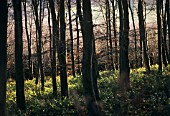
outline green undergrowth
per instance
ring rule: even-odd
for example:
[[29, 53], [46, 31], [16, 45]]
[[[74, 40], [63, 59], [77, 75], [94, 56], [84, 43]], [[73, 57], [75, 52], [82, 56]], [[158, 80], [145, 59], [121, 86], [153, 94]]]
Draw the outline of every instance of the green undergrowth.
[[[161, 115], [166, 116], [170, 115], [170, 66], [163, 68], [162, 76], [158, 71], [158, 66], [154, 64], [151, 68], [150, 74], [146, 73], [145, 68], [133, 69], [130, 72], [130, 78], [131, 82], [129, 91], [122, 92], [119, 85], [118, 79], [119, 71], [112, 72], [114, 71], [104, 71], [100, 72], [100, 77], [98, 80], [98, 86], [101, 99], [101, 108], [105, 115], [122, 116], [122, 115], [143, 116], [145, 115], [150, 116], [157, 116]], [[52, 80], [50, 77], [46, 77], [45, 85], [45, 89], [42, 93], [40, 82], [36, 87], [35, 83], [35, 79], [25, 81], [25, 91], [26, 103], [27, 109], [25, 113], [17, 109], [16, 104], [16, 100], [15, 81], [9, 79], [7, 85], [7, 112], [9, 115], [14, 114], [24, 116], [22, 115], [29, 116], [37, 116], [41, 115], [58, 116], [67, 116], [86, 115], [87, 111], [85, 105], [85, 100], [83, 96], [83, 89], [81, 81], [81, 76], [77, 75], [75, 78], [71, 77], [68, 78], [69, 90], [69, 98], [65, 98], [62, 102], [60, 94], [60, 81], [58, 76], [57, 79], [57, 95], [53, 97], [52, 90]]]

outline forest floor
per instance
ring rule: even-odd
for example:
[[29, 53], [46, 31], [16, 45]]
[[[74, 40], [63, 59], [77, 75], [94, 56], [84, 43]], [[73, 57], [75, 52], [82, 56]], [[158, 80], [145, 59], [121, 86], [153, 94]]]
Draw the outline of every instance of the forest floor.
[[[141, 116], [145, 115], [162, 116], [166, 116], [170, 115], [170, 66], [163, 69], [162, 75], [161, 76], [157, 70], [159, 65], [155, 65], [151, 67], [151, 71], [152, 70], [150, 74], [146, 74], [145, 68], [132, 69], [130, 75], [131, 83], [131, 87], [129, 91], [125, 93], [121, 92], [118, 82], [118, 77], [119, 71], [112, 72], [114, 71], [104, 71], [100, 72], [100, 77], [98, 80], [98, 84], [100, 95], [102, 101], [101, 104], [101, 108], [103, 112], [103, 115], [111, 115], [115, 116], [124, 115], [135, 115]], [[25, 113], [16, 109], [16, 100], [15, 81], [9, 79], [7, 83], [7, 113], [9, 116], [13, 115], [37, 116], [69, 116], [84, 115], [86, 116], [87, 112], [85, 105], [85, 101], [83, 95], [83, 88], [81, 82], [81, 76], [77, 75], [75, 78], [71, 77], [68, 78], [69, 90], [69, 98], [61, 101], [60, 97], [60, 81], [57, 77], [57, 84], [58, 94], [54, 97], [52, 93], [52, 81], [50, 77], [46, 77], [45, 89], [42, 93], [41, 88], [41, 84], [35, 85], [35, 80], [29, 80], [25, 81], [25, 93], [27, 109]]]

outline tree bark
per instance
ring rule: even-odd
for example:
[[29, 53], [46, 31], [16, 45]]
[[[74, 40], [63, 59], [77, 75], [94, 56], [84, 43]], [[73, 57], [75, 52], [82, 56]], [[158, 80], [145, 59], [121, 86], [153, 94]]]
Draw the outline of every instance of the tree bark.
[[118, 50], [117, 41], [116, 28], [116, 21], [115, 8], [114, 3], [115, 5], [115, 0], [111, 0], [112, 4], [113, 16], [113, 29], [115, 41], [115, 69], [118, 70], [118, 51], [117, 48]]
[[49, 0], [50, 9], [51, 9], [52, 18], [53, 32], [53, 39], [52, 44], [53, 42], [52, 58], [52, 75], [53, 89], [53, 93], [55, 96], [57, 91], [56, 76], [56, 50], [57, 46], [56, 48], [57, 44], [58, 39], [59, 41], [58, 36], [59, 38], [58, 31], [58, 27], [59, 27], [57, 22], [58, 22], [56, 18], [55, 8], [54, 5], [54, 1], [53, 0]]
[[158, 62], [159, 66], [158, 69], [161, 74], [162, 72], [162, 56], [161, 58], [162, 54], [162, 48], [161, 50], [162, 42], [162, 28], [161, 13], [161, 5], [162, 1], [161, 3], [162, 0], [158, 0], [156, 1], [157, 15], [157, 21], [158, 35]]
[[169, 65], [170, 63], [170, 58], [168, 50], [167, 44], [166, 40], [167, 42], [167, 34], [168, 20], [167, 16], [168, 17], [169, 8], [168, 4], [169, 0], [166, 0], [165, 6], [165, 10], [163, 24], [163, 31], [164, 35], [163, 33], [164, 37], [164, 45], [166, 54], [166, 58], [168, 62]]
[[[27, 13], [26, 4], [26, 0], [23, 2], [24, 9], [25, 23], [25, 28], [27, 40], [28, 52], [28, 63], [29, 75], [29, 79], [32, 79], [33, 78], [32, 73], [31, 59], [31, 38], [29, 36], [27, 22], [28, 22], [27, 19]], [[30, 29], [30, 31], [31, 31], [31, 30]]]
[[169, 1], [170, 0], [166, 0], [167, 6], [167, 19], [168, 31], [168, 35], [169, 45], [168, 43], [169, 51], [169, 59], [168, 59], [170, 62], [170, 12], [169, 8], [170, 10], [169, 4], [170, 6]]
[[[165, 66], [165, 68], [168, 64], [167, 61], [169, 58], [169, 54], [168, 53], [166, 41], [167, 31], [167, 25], [166, 16], [167, 12], [166, 11], [166, 7], [167, 7], [165, 3], [165, 11], [163, 15], [162, 13], [163, 23], [163, 32], [162, 45], [162, 51], [163, 63]], [[162, 8], [162, 10], [163, 10], [163, 9]], [[168, 60], [168, 62], [169, 62], [169, 61]]]
[[73, 35], [72, 26], [71, 13], [71, 5], [70, 0], [68, 0], [68, 7], [69, 21], [69, 27], [70, 31], [71, 45], [71, 54], [72, 68], [72, 74], [74, 78], [75, 76], [75, 71], [74, 58], [73, 45]]
[[78, 64], [77, 69], [77, 73], [80, 74], [81, 74], [80, 67], [80, 61], [79, 48], [79, 41], [80, 43], [79, 38], [80, 38], [79, 33], [79, 27], [78, 18], [78, 14], [77, 12], [76, 20], [76, 24], [77, 38], [77, 55], [76, 53], [77, 61], [77, 66]]
[[1, 116], [5, 116], [6, 114], [6, 84], [7, 70], [6, 72], [7, 68], [7, 19], [8, 15], [7, 0], [4, 0], [0, 1], [0, 11], [2, 16], [0, 18], [0, 38], [1, 36], [0, 43], [1, 48], [0, 51], [0, 57], [1, 55], [0, 60], [0, 114]]
[[24, 110], [25, 112], [26, 108], [25, 100], [24, 87], [24, 82], [23, 65], [23, 61], [22, 57], [23, 53], [23, 44], [22, 39], [23, 41], [22, 34], [23, 33], [22, 26], [22, 15], [21, 4], [21, 0], [13, 0], [14, 13], [15, 25], [15, 70], [16, 74], [15, 72], [16, 80], [16, 96], [17, 106], [20, 110]]
[[65, 98], [63, 97], [68, 97], [68, 87], [67, 78], [66, 63], [66, 48], [65, 33], [66, 29], [65, 18], [65, 6], [64, 4], [65, 0], [61, 0], [60, 3], [60, 40], [58, 46], [59, 44], [59, 55], [58, 53], [59, 57], [60, 71], [61, 90], [61, 95], [63, 100]]
[[91, 116], [95, 116], [96, 115], [100, 116], [100, 111], [98, 107], [98, 103], [97, 103], [96, 99], [100, 99], [95, 96], [99, 93], [96, 92], [97, 88], [97, 77], [96, 73], [95, 68], [96, 65], [94, 65], [96, 62], [94, 55], [95, 53], [94, 48], [94, 44], [93, 27], [92, 19], [91, 8], [91, 1], [89, 0], [83, 0], [83, 24], [84, 24], [83, 28], [84, 32], [83, 41], [83, 55], [82, 72], [82, 79], [84, 91], [84, 93], [87, 103], [88, 114]]
[[129, 64], [128, 54], [129, 38], [129, 22], [128, 5], [127, 0], [119, 0], [118, 2], [119, 6], [120, 20], [120, 84], [122, 88], [123, 91], [126, 91], [130, 86], [130, 80], [129, 75], [130, 71]]
[[35, 0], [32, 0], [32, 3], [34, 8], [35, 18], [36, 16], [35, 20], [36, 30], [38, 36], [37, 41], [37, 53], [38, 65], [38, 69], [40, 69], [41, 83], [41, 90], [44, 91], [44, 73], [42, 61], [42, 53], [41, 55], [42, 49], [42, 21], [41, 17], [42, 5], [42, 0], [40, 0], [40, 11], [39, 13], [41, 14], [38, 14], [38, 2], [37, 4]]
[[146, 38], [145, 34], [146, 36], [145, 32], [146, 34], [145, 29], [144, 21], [143, 16], [144, 18], [143, 13], [143, 5], [141, 0], [139, 0], [138, 7], [138, 14], [139, 20], [140, 34], [140, 40], [142, 41], [143, 45], [143, 51], [144, 61], [147, 72], [150, 72], [149, 59], [147, 53], [146, 46], [147, 48], [146, 43]]
[[108, 34], [107, 32], [107, 37], [108, 39], [106, 40], [109, 40], [110, 48], [111, 49], [107, 52], [109, 52], [109, 56], [108, 57], [110, 56], [109, 61], [109, 65], [111, 65], [111, 69], [109, 66], [109, 69], [114, 70], [113, 56], [113, 52], [112, 43], [111, 28], [110, 15], [110, 7], [109, 0], [106, 0], [106, 14], [107, 28], [108, 32], [107, 30]]
[[135, 48], [135, 61], [136, 67], [134, 68], [138, 68], [138, 64], [137, 51], [137, 39], [136, 28], [135, 24], [134, 15], [133, 11], [131, 7], [131, 3], [130, 0], [129, 1], [129, 7], [131, 14], [133, 24], [134, 34]]

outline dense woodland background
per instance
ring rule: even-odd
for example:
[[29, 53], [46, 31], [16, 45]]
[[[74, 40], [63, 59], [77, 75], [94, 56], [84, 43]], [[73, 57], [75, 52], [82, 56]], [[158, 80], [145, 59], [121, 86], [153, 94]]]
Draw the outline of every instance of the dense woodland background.
[[104, 115], [170, 115], [170, 105], [169, 101], [170, 93], [170, 25], [170, 7], [169, 0], [0, 0], [0, 10], [1, 14], [0, 19], [0, 87], [0, 115], [4, 116], [7, 115], [81, 115], [97, 116]]

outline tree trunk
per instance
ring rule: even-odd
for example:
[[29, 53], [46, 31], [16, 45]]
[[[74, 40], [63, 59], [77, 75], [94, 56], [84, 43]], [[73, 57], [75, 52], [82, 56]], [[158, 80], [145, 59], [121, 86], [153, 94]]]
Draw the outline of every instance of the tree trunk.
[[[25, 28], [27, 40], [28, 52], [28, 63], [29, 75], [29, 79], [32, 79], [33, 78], [32, 73], [31, 60], [31, 39], [30, 41], [31, 38], [29, 36], [27, 22], [27, 15], [26, 4], [26, 0], [23, 2], [24, 9], [25, 23]], [[30, 29], [30, 31], [31, 31], [31, 30]]]
[[131, 7], [131, 3], [130, 0], [129, 1], [129, 7], [131, 14], [133, 24], [134, 34], [135, 48], [135, 63], [136, 67], [134, 68], [138, 68], [138, 64], [137, 51], [137, 37], [135, 23], [133, 11]]
[[1, 55], [0, 60], [0, 114], [1, 116], [5, 116], [6, 102], [6, 80], [7, 74], [6, 76], [7, 72], [6, 70], [7, 68], [7, 19], [8, 15], [7, 0], [4, 0], [0, 1], [0, 11], [2, 16], [0, 18], [0, 38], [1, 36], [0, 43], [1, 48], [0, 51], [0, 57]]
[[82, 27], [84, 31], [83, 42], [83, 55], [82, 72], [82, 79], [84, 91], [84, 94], [87, 102], [87, 106], [88, 112], [90, 116], [96, 115], [100, 116], [100, 110], [98, 108], [98, 104], [96, 100], [97, 99], [96, 96], [97, 95], [95, 86], [97, 86], [97, 77], [94, 64], [96, 60], [95, 61], [94, 53], [95, 55], [94, 46], [93, 26], [92, 22], [91, 5], [91, 1], [89, 0], [83, 0], [83, 15], [84, 19], [83, 20], [84, 26]]
[[167, 30], [167, 26], [166, 21], [167, 23], [166, 18], [166, 5], [165, 7], [165, 11], [164, 16], [162, 13], [163, 17], [162, 15], [163, 19], [163, 32], [162, 45], [162, 53], [163, 63], [165, 66], [166, 68], [168, 64], [167, 62], [167, 58], [168, 60], [169, 58], [168, 54], [169, 56], [166, 43]]
[[61, 0], [60, 3], [60, 40], [58, 46], [59, 44], [59, 53], [58, 51], [59, 55], [58, 53], [59, 57], [60, 69], [60, 73], [61, 89], [61, 94], [63, 100], [65, 98], [63, 97], [68, 97], [68, 87], [67, 78], [66, 63], [66, 48], [65, 33], [66, 29], [65, 18], [65, 6], [64, 4], [65, 0]]
[[110, 58], [109, 59], [109, 65], [111, 65], [111, 67], [109, 67], [109, 69], [114, 70], [113, 56], [113, 52], [112, 43], [111, 28], [110, 17], [110, 7], [109, 0], [106, 0], [106, 18], [107, 22], [108, 34], [107, 33], [108, 36], [107, 37], [109, 41], [110, 46], [110, 50], [108, 51], [109, 53]]
[[143, 16], [144, 18], [143, 13], [143, 5], [141, 0], [139, 0], [138, 7], [138, 14], [139, 20], [140, 34], [140, 40], [142, 41], [143, 45], [143, 51], [144, 61], [147, 72], [150, 72], [149, 59], [147, 53], [146, 46], [147, 48], [146, 43], [146, 39], [145, 32], [146, 34], [145, 30], [144, 21]]
[[49, 3], [51, 11], [52, 17], [53, 31], [53, 39], [52, 44], [53, 42], [52, 58], [52, 75], [53, 89], [53, 93], [55, 96], [57, 91], [56, 78], [56, 49], [58, 37], [59, 36], [58, 33], [58, 27], [59, 27], [57, 22], [58, 22], [56, 18], [55, 8], [54, 5], [54, 1], [53, 0], [49, 0]]
[[77, 73], [80, 74], [81, 74], [80, 67], [80, 61], [79, 48], [79, 41], [80, 43], [79, 38], [80, 38], [79, 33], [79, 29], [78, 18], [78, 14], [77, 12], [76, 20], [76, 24], [77, 38], [77, 52], [76, 56], [77, 58], [77, 66], [78, 64], [77, 69]]
[[115, 12], [115, 8], [114, 4], [115, 4], [114, 0], [111, 0], [112, 4], [113, 16], [113, 28], [115, 41], [115, 69], [118, 70], [118, 51], [117, 48], [118, 50], [117, 41], [116, 28], [116, 19]]
[[72, 68], [72, 74], [74, 78], [75, 76], [75, 71], [74, 58], [73, 45], [73, 35], [72, 26], [71, 13], [71, 5], [70, 0], [68, 0], [68, 7], [69, 21], [69, 27], [70, 31], [71, 45], [71, 54]]
[[84, 36], [84, 31], [83, 27], [84, 27], [82, 14], [81, 7], [81, 0], [76, 0], [77, 6], [77, 12], [79, 19], [81, 28], [82, 36]]
[[122, 88], [123, 91], [126, 91], [130, 86], [130, 80], [129, 75], [130, 71], [129, 64], [128, 54], [129, 38], [129, 20], [128, 16], [129, 18], [128, 9], [128, 5], [127, 1], [123, 0], [119, 0], [118, 2], [119, 6], [120, 20], [120, 84]]
[[[169, 4], [169, 0], [166, 0], [166, 3], [167, 3], [167, 25], [168, 25], [168, 40], [169, 40], [168, 48], [169, 47], [169, 58], [168, 61], [170, 61], [170, 10], [169, 10], [170, 8], [169, 6], [170, 4]], [[170, 63], [168, 62], [168, 63]]]
[[36, 31], [38, 35], [37, 42], [37, 51], [38, 65], [38, 69], [40, 70], [41, 82], [41, 86], [42, 84], [41, 89], [43, 92], [44, 90], [44, 74], [42, 60], [42, 53], [41, 55], [42, 49], [42, 21], [41, 17], [42, 5], [42, 0], [40, 0], [40, 12], [38, 16], [38, 5], [35, 0], [32, 0], [32, 3], [34, 8], [35, 18], [36, 16], [35, 21], [36, 27]]
[[161, 58], [162, 52], [161, 48], [162, 44], [162, 29], [161, 14], [161, 5], [162, 1], [161, 3], [162, 0], [158, 0], [156, 1], [157, 13], [157, 21], [158, 35], [158, 62], [159, 66], [158, 69], [161, 74], [162, 72], [162, 56]]
[[168, 20], [167, 16], [168, 18], [168, 14], [167, 14], [169, 10], [168, 2], [170, 1], [166, 0], [165, 6], [165, 10], [163, 24], [163, 31], [164, 35], [163, 33], [164, 37], [164, 41], [163, 39], [164, 43], [164, 45], [166, 54], [166, 58], [168, 62], [169, 65], [170, 63], [169, 52], [168, 51], [167, 44], [166, 40], [167, 42], [167, 30]]
[[17, 107], [21, 110], [26, 110], [25, 98], [24, 89], [24, 82], [23, 65], [23, 61], [22, 57], [23, 51], [23, 46], [22, 39], [23, 41], [22, 35], [23, 31], [22, 30], [22, 19], [21, 0], [13, 0], [14, 11], [15, 27], [15, 63], [16, 85], [16, 95]]

